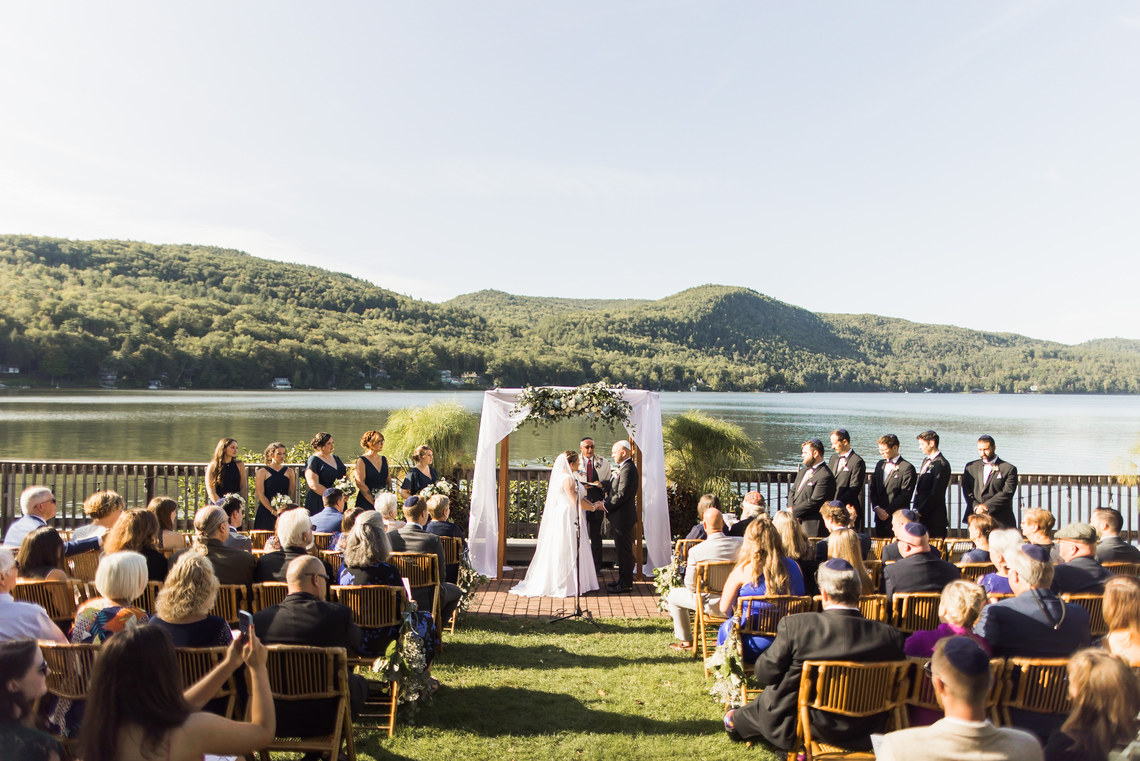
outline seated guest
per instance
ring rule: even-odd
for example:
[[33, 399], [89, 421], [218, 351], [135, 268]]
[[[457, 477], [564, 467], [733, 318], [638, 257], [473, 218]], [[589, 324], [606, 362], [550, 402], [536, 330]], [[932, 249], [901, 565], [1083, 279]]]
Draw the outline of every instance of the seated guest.
[[[165, 629], [145, 625], [107, 641], [97, 658], [89, 685], [87, 705], [80, 734], [80, 753], [84, 761], [137, 761], [141, 760], [202, 761], [203, 757], [252, 755], [252, 750], [266, 747], [273, 739], [276, 726], [266, 665], [267, 653], [253, 633], [244, 647], [235, 639], [225, 659], [199, 681], [183, 690], [175, 650]], [[234, 721], [200, 710], [244, 661], [252, 675], [249, 708], [250, 722]]]
[[[348, 535], [358, 518], [366, 512], [376, 512], [372, 509], [367, 510], [364, 508], [353, 507], [346, 509], [343, 515], [340, 528], [330, 539], [329, 550], [340, 552], [344, 551]], [[382, 521], [381, 522], [381, 530], [385, 530]]]
[[399, 503], [396, 494], [389, 492], [383, 492], [376, 496], [375, 504], [375, 508], [385, 520], [385, 529], [389, 532], [400, 529], [406, 525], [406, 521], [399, 518]]
[[311, 517], [311, 523], [314, 531], [320, 533], [334, 533], [340, 529], [347, 503], [347, 495], [335, 486], [326, 489], [322, 498], [323, 509]]
[[[854, 516], [844, 503], [838, 500], [834, 500], [821, 507], [821, 517], [828, 532], [834, 532], [841, 529], [853, 529], [855, 522]], [[855, 533], [855, 539], [857, 540], [862, 560], [866, 560], [871, 551], [872, 543], [870, 535], [863, 533]], [[815, 545], [815, 559], [820, 562], [829, 558], [830, 552], [828, 544], [818, 540]]]
[[1093, 760], [1109, 759], [1136, 739], [1140, 724], [1136, 716], [1140, 709], [1140, 683], [1128, 665], [1117, 657], [1098, 649], [1077, 651], [1070, 659], [1068, 665], [1068, 690], [1071, 701], [1071, 710], [1061, 729], [1049, 739], [1044, 751], [1046, 761]]
[[[339, 575], [338, 584], [346, 586], [380, 585], [402, 587], [402, 579], [397, 569], [387, 563], [392, 550], [386, 534], [381, 527], [366, 521], [360, 521], [350, 532]], [[369, 629], [364, 631], [362, 650], [371, 653], [383, 653], [399, 633], [399, 626], [382, 629]], [[425, 600], [426, 607], [419, 607], [430, 617], [430, 600]], [[370, 513], [377, 514], [373, 509]]]
[[101, 490], [90, 495], [83, 503], [84, 514], [89, 518], [91, 522], [74, 530], [72, 534], [72, 540], [80, 540], [94, 537], [101, 537], [112, 528], [125, 510], [125, 503], [123, 499], [118, 493], [108, 490]]
[[216, 601], [219, 585], [211, 563], [205, 556], [197, 552], [188, 552], [180, 555], [174, 564], [156, 601], [156, 614], [149, 622], [167, 630], [170, 634], [175, 647], [204, 647], [229, 646], [234, 637], [226, 620], [210, 613]]
[[1140, 563], [1140, 549], [1126, 542], [1121, 538], [1120, 533], [1123, 526], [1123, 520], [1120, 512], [1112, 508], [1098, 508], [1093, 511], [1092, 518], [1092, 523], [1099, 536], [1096, 552], [1097, 560], [1102, 563], [1111, 562], [1123, 562]]
[[115, 525], [104, 537], [104, 555], [122, 551], [131, 551], [140, 553], [146, 560], [149, 581], [164, 581], [170, 566], [165, 555], [155, 548], [159, 530], [159, 524], [154, 514], [144, 509], [136, 509], [125, 512]]
[[685, 538], [689, 540], [703, 540], [707, 538], [703, 521], [703, 517], [706, 511], [710, 508], [715, 508], [719, 511], [721, 506], [720, 505], [719, 497], [713, 494], [704, 494], [699, 498], [697, 509], [698, 521]]
[[0, 641], [6, 641], [30, 638], [63, 642], [67, 641], [62, 631], [48, 616], [44, 608], [37, 604], [15, 600], [11, 593], [18, 583], [18, 566], [10, 550], [0, 547]]
[[985, 701], [992, 684], [990, 657], [975, 641], [961, 636], [943, 638], [938, 642], [929, 665], [932, 683], [938, 702], [944, 709], [945, 717], [931, 725], [896, 731], [885, 735], [876, 751], [878, 761], [902, 761], [912, 759], [927, 761], [959, 761], [963, 759], [984, 759], [988, 761], [1037, 761], [1042, 759], [1042, 750], [1034, 735], [1015, 729], [996, 727], [986, 719]]
[[961, 558], [960, 563], [992, 563], [989, 550], [989, 536], [995, 530], [1000, 528], [1000, 524], [987, 513], [973, 513], [967, 517], [969, 538], [975, 543], [975, 549], [967, 551]]
[[[771, 595], [804, 595], [804, 582], [799, 566], [785, 555], [778, 533], [770, 520], [760, 519], [752, 522], [746, 532], [737, 563], [725, 583], [719, 604], [721, 614], [731, 617], [722, 624], [718, 633], [718, 645], [723, 644], [729, 634], [733, 614], [743, 621], [759, 613], [755, 608], [733, 610], [739, 597]], [[772, 644], [772, 638], [760, 635], [741, 636], [743, 661], [751, 663]]]
[[89, 643], [99, 644], [118, 632], [148, 623], [147, 612], [130, 604], [142, 595], [147, 583], [147, 561], [141, 554], [131, 551], [120, 551], [102, 557], [96, 571], [95, 586], [101, 596], [87, 600], [79, 607], [70, 635], [71, 642], [84, 644]]
[[[405, 500], [404, 513], [407, 523], [403, 528], [387, 533], [393, 551], [436, 554], [438, 561], [438, 568], [443, 569], [445, 565], [442, 543], [438, 537], [427, 532], [425, 528], [428, 518], [425, 500], [416, 495], [412, 495]], [[462, 595], [462, 590], [454, 584], [442, 581], [440, 591], [441, 613], [441, 626], [450, 619]], [[420, 608], [429, 613], [431, 608]]]
[[[427, 507], [430, 519], [425, 528], [428, 532], [441, 537], [446, 536], [464, 540], [461, 531], [455, 524], [450, 522], [450, 499], [443, 495], [437, 494], [427, 499]], [[448, 563], [445, 568], [445, 580], [451, 583], [456, 583], [458, 578], [459, 563]]]
[[[734, 739], [754, 740], [761, 739], [781, 750], [791, 749], [796, 741], [797, 705], [803, 662], [807, 660], [839, 660], [868, 663], [903, 659], [903, 634], [889, 625], [864, 619], [857, 608], [862, 584], [849, 563], [832, 558], [819, 566], [817, 581], [824, 611], [795, 614], [780, 619], [774, 643], [757, 659], [754, 668], [755, 679], [765, 688], [758, 697], [743, 707], [727, 712], [724, 721], [726, 729]], [[824, 742], [860, 750], [870, 750], [870, 734], [881, 731], [886, 723], [886, 714], [867, 717], [834, 716], [823, 722], [813, 723], [813, 736]]]
[[[279, 538], [275, 532], [267, 538], [263, 548], [264, 552], [279, 551], [283, 549]], [[275, 531], [277, 520], [284, 514], [292, 510], [301, 509], [296, 503], [290, 501], [278, 507], [274, 523], [274, 529]]]
[[194, 521], [195, 531], [194, 548], [183, 552], [196, 551], [203, 552], [212, 565], [216, 576], [220, 584], [237, 584], [249, 586], [253, 583], [256, 561], [251, 553], [225, 546], [224, 542], [229, 535], [229, 528], [225, 512], [217, 507], [209, 506], [201, 509], [196, 513]]
[[743, 538], [748, 525], [760, 515], [768, 516], [766, 504], [762, 495], [756, 491], [751, 491], [746, 494], [741, 503], [741, 510], [740, 519], [730, 527], [726, 533], [731, 536]]
[[[257, 560], [254, 577], [257, 583], [275, 581], [285, 583], [288, 565], [296, 558], [311, 555], [309, 550], [313, 545], [313, 534], [307, 509], [299, 508], [279, 515], [276, 525], [276, 535], [284, 549], [264, 554]], [[318, 558], [318, 562], [323, 564], [330, 579], [334, 576], [330, 565]]]
[[[908, 509], [892, 512], [890, 525], [894, 541], [884, 546], [881, 555], [881, 559], [884, 563], [891, 562], [896, 562], [901, 559], [899, 540], [900, 531], [909, 523], [920, 522], [916, 511]], [[933, 552], [941, 556], [936, 549], [932, 548]]]
[[226, 495], [219, 500], [218, 505], [225, 513], [227, 517], [228, 534], [224, 542], [225, 546], [248, 552], [252, 551], [252, 542], [249, 536], [239, 533], [244, 524], [246, 502], [239, 494], [234, 493]]
[[0, 683], [6, 686], [0, 692], [0, 758], [13, 761], [58, 761], [62, 756], [61, 746], [55, 738], [34, 728], [34, 704], [47, 694], [47, 676], [50, 671], [36, 642], [32, 639], [24, 639], [0, 642]]
[[800, 522], [790, 510], [780, 510], [773, 515], [771, 520], [779, 535], [786, 555], [789, 559], [793, 560], [799, 565], [804, 582], [806, 595], [815, 595], [818, 591], [815, 586], [815, 572], [819, 565], [815, 558]]
[[176, 501], [168, 497], [154, 497], [148, 504], [146, 509], [154, 514], [160, 526], [160, 535], [157, 545], [159, 549], [176, 550], [185, 549], [188, 545], [185, 537], [175, 529], [174, 523], [178, 505]]
[[1009, 585], [1008, 568], [1004, 560], [1004, 553], [1010, 549], [1021, 545], [1024, 541], [1019, 531], [1015, 529], [998, 528], [992, 531], [989, 538], [991, 562], [995, 565], [995, 571], [982, 576], [978, 582], [989, 595], [1006, 594], [1012, 594], [1012, 590]]
[[1055, 566], [1052, 588], [1055, 593], [1103, 594], [1105, 581], [1113, 575], [1096, 560], [1097, 533], [1091, 525], [1082, 523], [1071, 523], [1055, 534], [1056, 544], [1062, 561]]
[[1102, 646], [1134, 667], [1140, 666], [1140, 579], [1124, 576], [1115, 576], [1106, 581], [1103, 603], [1103, 613], [1109, 632], [1102, 642]]
[[[877, 590], [865, 565], [863, 560], [860, 536], [853, 529], [837, 527], [833, 529], [829, 527], [830, 532], [827, 538], [826, 547], [828, 558], [840, 558], [850, 563], [860, 577], [862, 584], [862, 595], [876, 594]], [[816, 547], [823, 546], [825, 542], [819, 541]], [[828, 522], [826, 516], [823, 521]]]
[[1060, 562], [1059, 550], [1053, 542], [1053, 532], [1056, 522], [1054, 516], [1046, 510], [1039, 508], [1031, 508], [1024, 513], [1021, 524], [1021, 530], [1028, 542], [1046, 548], [1050, 555], [1050, 561], [1055, 564]]
[[20, 547], [16, 560], [20, 570], [20, 580], [38, 580], [65, 581], [69, 578], [64, 568], [64, 543], [57, 531], [47, 526], [41, 526], [27, 535]]
[[[3, 546], [10, 548], [14, 552], [18, 550], [27, 534], [37, 528], [47, 525], [48, 521], [55, 517], [58, 506], [58, 502], [49, 488], [42, 486], [29, 486], [21, 492], [20, 503], [23, 516], [11, 523], [3, 538]], [[90, 550], [98, 550], [101, 545], [101, 537], [93, 537], [82, 540], [72, 540], [64, 542], [65, 556], [70, 556]]]
[[948, 583], [961, 577], [961, 572], [957, 567], [932, 554], [926, 527], [920, 523], [909, 523], [899, 531], [899, 547], [903, 559], [884, 567], [885, 591], [888, 597], [900, 593], [927, 592], [940, 592]]
[[[692, 632], [690, 612], [697, 610], [696, 585], [697, 566], [701, 563], [735, 560], [742, 546], [743, 539], [726, 534], [722, 515], [718, 509], [710, 507], [705, 513], [703, 521], [707, 538], [689, 551], [685, 572], [684, 585], [670, 590], [667, 600], [670, 613], [673, 621], [675, 641], [668, 646], [676, 650], [689, 650], [692, 646]], [[719, 595], [705, 595], [701, 602], [710, 613], [719, 603]]]

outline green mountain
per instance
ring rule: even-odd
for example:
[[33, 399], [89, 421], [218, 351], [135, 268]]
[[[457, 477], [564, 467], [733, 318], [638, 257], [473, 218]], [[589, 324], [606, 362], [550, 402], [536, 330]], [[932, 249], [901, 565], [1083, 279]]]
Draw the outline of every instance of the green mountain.
[[440, 387], [442, 370], [478, 385], [575, 384], [601, 379], [652, 389], [775, 390], [963, 390], [1140, 393], [1140, 342], [1109, 338], [1076, 346], [869, 315], [816, 314], [737, 286], [704, 285], [656, 301], [538, 298], [483, 290], [439, 304], [410, 299], [353, 277], [312, 267], [268, 261], [236, 251], [208, 247], [0, 236], [0, 367], [18, 367], [20, 382], [90, 385], [113, 378], [119, 387], [140, 387], [157, 378], [168, 386], [266, 388], [274, 377], [287, 377], [298, 388]]

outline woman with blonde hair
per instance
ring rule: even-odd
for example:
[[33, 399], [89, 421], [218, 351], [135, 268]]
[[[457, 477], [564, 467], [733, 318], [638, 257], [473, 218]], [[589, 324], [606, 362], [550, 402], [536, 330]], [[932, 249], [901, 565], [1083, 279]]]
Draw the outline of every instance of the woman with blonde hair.
[[238, 458], [238, 444], [236, 439], [226, 437], [219, 440], [212, 458], [205, 471], [205, 482], [208, 498], [211, 503], [216, 503], [223, 497], [229, 494], [243, 495], [245, 491], [246, 473], [245, 463]]
[[[746, 531], [736, 565], [726, 581], [720, 600], [720, 609], [723, 615], [732, 616], [738, 598], [746, 596], [781, 595], [805, 595], [804, 580], [799, 565], [786, 556], [782, 541], [772, 522], [761, 516], [750, 523]], [[773, 643], [771, 638], [760, 636], [742, 637], [743, 655], [745, 662], [752, 662]], [[718, 634], [718, 644], [722, 644], [727, 637], [732, 623], [731, 619], [722, 625]], [[741, 620], [752, 614], [752, 610], [737, 610]]]
[[355, 507], [366, 509], [374, 509], [375, 498], [381, 491], [390, 489], [389, 469], [387, 459], [380, 453], [384, 445], [384, 437], [379, 431], [369, 430], [363, 434], [360, 444], [364, 452], [357, 460], [354, 467], [354, 477], [358, 490]]
[[1108, 761], [1111, 752], [1124, 748], [1136, 739], [1140, 723], [1137, 719], [1140, 708], [1140, 683], [1131, 669], [1123, 660], [1103, 650], [1090, 648], [1076, 652], [1070, 657], [1067, 669], [1071, 710], [1061, 729], [1050, 738], [1044, 749], [1045, 761]]
[[1127, 576], [1112, 576], [1106, 583], [1103, 598], [1103, 613], [1109, 632], [1101, 644], [1113, 654], [1122, 658], [1134, 667], [1140, 666], [1140, 579]]
[[863, 594], [868, 595], [876, 593], [872, 580], [862, 558], [862, 550], [858, 534], [853, 529], [841, 528], [830, 533], [827, 539], [827, 552], [828, 558], [840, 558], [847, 561], [854, 568], [862, 583]]
[[152, 499], [145, 508], [156, 516], [160, 529], [158, 544], [159, 549], [179, 550], [188, 547], [185, 537], [175, 529], [174, 518], [178, 509], [178, 502], [166, 496], [160, 496]]
[[160, 527], [156, 516], [150, 511], [143, 509], [135, 509], [125, 512], [105, 537], [103, 545], [105, 555], [126, 550], [137, 552], [143, 555], [147, 562], [148, 580], [162, 582], [166, 577], [169, 567], [167, 557], [155, 547]]
[[815, 558], [812, 548], [798, 520], [791, 511], [782, 510], [776, 512], [772, 517], [772, 521], [780, 537], [787, 556], [798, 563], [804, 580], [805, 588], [805, 594], [813, 595], [818, 593], [815, 577], [819, 563]]
[[228, 622], [224, 619], [210, 613], [215, 603], [219, 587], [219, 583], [211, 563], [205, 556], [195, 551], [181, 553], [174, 564], [156, 601], [156, 614], [149, 623], [162, 627], [169, 632], [176, 647], [209, 647], [229, 645], [232, 635]]

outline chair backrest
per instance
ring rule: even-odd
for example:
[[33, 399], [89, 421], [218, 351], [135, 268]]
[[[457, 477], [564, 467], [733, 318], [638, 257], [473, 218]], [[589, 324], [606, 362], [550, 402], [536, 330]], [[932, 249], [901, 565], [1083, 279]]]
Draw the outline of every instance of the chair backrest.
[[334, 534], [333, 532], [313, 532], [313, 540], [315, 545], [318, 550], [328, 550], [331, 545], [331, 541]]
[[[216, 666], [225, 659], [227, 648], [219, 646], [206, 648], [176, 648], [176, 654], [179, 666], [182, 688], [184, 690], [202, 679]], [[235, 677], [232, 673], [212, 699], [225, 699], [226, 703], [223, 717], [234, 719], [237, 691]]]
[[[925, 667], [931, 658], [919, 657], [912, 657], [908, 659], [911, 665], [908, 694], [906, 700], [907, 706], [939, 712], [943, 710], [937, 701], [931, 676], [926, 673]], [[990, 667], [992, 679], [990, 689], [987, 694], [985, 705], [986, 713], [993, 722], [999, 726], [1002, 722], [999, 713], [999, 705], [1004, 686], [1002, 677], [1005, 669], [1005, 660], [999, 658], [990, 660]]]
[[766, 596], [743, 596], [738, 599], [736, 609], [740, 619], [740, 633], [741, 637], [758, 635], [775, 637], [779, 620], [788, 615], [812, 611], [815, 607], [815, 602], [811, 596], [770, 595]]
[[347, 606], [352, 610], [355, 623], [362, 628], [383, 628], [401, 625], [407, 595], [403, 587], [378, 585], [356, 586], [338, 586], [329, 588], [333, 600]]
[[922, 593], [898, 593], [892, 596], [891, 602], [892, 612], [892, 624], [903, 632], [908, 634], [916, 631], [936, 629], [940, 624], [938, 609], [941, 596], [940, 592], [926, 592]]
[[881, 590], [883, 587], [883, 564], [881, 560], [865, 560], [864, 564], [871, 579], [872, 585], [875, 590]]
[[928, 541], [931, 547], [939, 552], [940, 556], [944, 558], [946, 554], [947, 539], [939, 537], [930, 537]]
[[94, 581], [97, 567], [102, 553], [96, 550], [88, 550], [66, 558], [65, 563], [69, 577], [83, 581]]
[[331, 566], [334, 576], [333, 581], [335, 581], [337, 576], [343, 563], [343, 551], [324, 550], [320, 550], [317, 556]]
[[1135, 577], [1140, 577], [1140, 563], [1126, 562], [1107, 562], [1102, 564], [1105, 569], [1116, 575], [1121, 575]]
[[14, 599], [36, 604], [44, 608], [50, 618], [66, 632], [74, 620], [77, 611], [76, 592], [76, 585], [69, 581], [19, 580], [11, 593]]
[[704, 540], [700, 539], [678, 539], [675, 544], [674, 549], [674, 556], [680, 565], [686, 564], [689, 552], [692, 548]]
[[157, 597], [164, 585], [164, 582], [154, 581], [148, 581], [140, 598], [134, 602], [136, 606], [146, 611], [149, 615], [153, 615], [156, 611], [156, 605]]
[[1069, 695], [1067, 673], [1068, 659], [1038, 659], [1008, 658], [1003, 680], [1004, 686], [1001, 701], [1004, 723], [1010, 725], [1010, 709], [1042, 714], [1067, 715], [1072, 707]]
[[40, 649], [50, 670], [47, 680], [48, 692], [58, 698], [73, 701], [86, 700], [89, 682], [96, 656], [101, 645], [91, 644], [70, 644], [40, 641]]
[[252, 599], [250, 605], [250, 612], [256, 612], [280, 604], [288, 594], [287, 583], [283, 582], [264, 582], [252, 584]]
[[979, 563], [960, 563], [955, 566], [960, 570], [963, 579], [976, 582], [987, 574], [996, 572], [996, 566], [990, 562], [983, 562]]
[[866, 717], [883, 713], [888, 713], [887, 729], [906, 726], [903, 709], [908, 687], [907, 672], [910, 666], [907, 660], [876, 663], [864, 663], [829, 661], [804, 661], [798, 698], [797, 735], [802, 739], [810, 757], [818, 754], [819, 742], [813, 738], [810, 721], [810, 711], [817, 711], [851, 717]]
[[874, 595], [861, 595], [858, 603], [860, 612], [865, 619], [877, 621], [884, 623], [889, 623], [890, 617], [886, 595], [876, 594]]
[[433, 553], [419, 553], [395, 552], [390, 554], [389, 563], [396, 568], [402, 577], [407, 579], [412, 588], [440, 585], [440, 572], [438, 566], [438, 557]]
[[736, 565], [735, 561], [710, 561], [696, 564], [695, 587], [697, 595], [722, 592], [732, 570]]
[[231, 626], [236, 628], [238, 624], [238, 613], [240, 602], [245, 595], [245, 585], [220, 584], [215, 602], [210, 614], [219, 616], [228, 622]]
[[445, 536], [441, 536], [440, 539], [443, 546], [445, 561], [445, 565], [456, 565], [460, 563], [463, 546], [463, 541], [460, 537]]
[[1109, 632], [1103, 613], [1103, 594], [1082, 594], [1070, 593], [1060, 595], [1064, 601], [1074, 603], [1081, 606], [1089, 613], [1090, 625], [1090, 634], [1095, 638], [1104, 636]]
[[944, 551], [944, 558], [952, 563], [957, 563], [966, 552], [976, 549], [976, 544], [971, 540], [955, 539], [947, 541]]
[[[267, 645], [267, 669], [272, 696], [275, 701], [290, 702], [309, 700], [334, 699], [336, 716], [333, 733], [321, 741], [328, 740], [327, 746], [333, 758], [337, 757], [342, 737], [348, 723], [348, 689], [347, 654], [344, 648], [326, 648], [292, 645]], [[277, 729], [279, 738], [290, 738], [288, 725]], [[269, 749], [289, 748], [291, 744], [287, 740], [279, 743], [275, 741]]]
[[266, 541], [275, 532], [267, 530], [250, 530], [249, 535], [253, 551], [254, 550], [264, 549]]
[[884, 547], [895, 540], [891, 538], [873, 537], [871, 541], [871, 556], [875, 559], [881, 560]]

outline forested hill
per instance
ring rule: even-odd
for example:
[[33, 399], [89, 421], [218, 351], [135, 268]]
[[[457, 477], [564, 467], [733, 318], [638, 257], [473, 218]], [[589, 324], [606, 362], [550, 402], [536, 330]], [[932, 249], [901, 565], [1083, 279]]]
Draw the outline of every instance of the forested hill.
[[84, 242], [0, 235], [0, 367], [20, 370], [0, 376], [9, 385], [28, 382], [89, 386], [113, 378], [119, 387], [139, 387], [160, 379], [166, 386], [264, 388], [276, 377], [287, 377], [297, 388], [436, 388], [444, 371], [481, 385], [576, 384], [601, 379], [651, 389], [772, 390], [966, 390], [1140, 393], [1140, 352], [1136, 340], [1104, 339], [1075, 346], [868, 315], [815, 314], [744, 288], [704, 285], [656, 301], [538, 298], [485, 290], [438, 304], [407, 298], [352, 277], [311, 267], [267, 261], [237, 251], [195, 246], [165, 246], [119, 241]]

